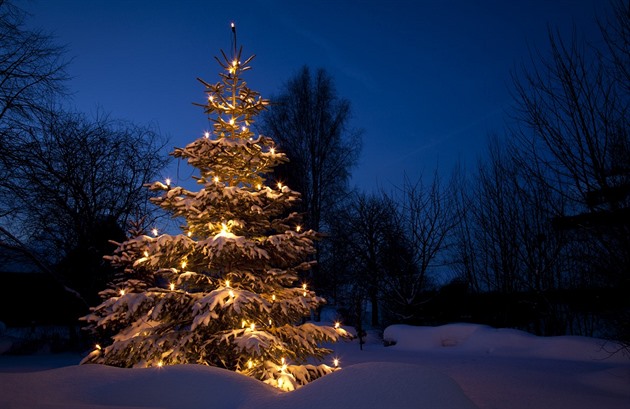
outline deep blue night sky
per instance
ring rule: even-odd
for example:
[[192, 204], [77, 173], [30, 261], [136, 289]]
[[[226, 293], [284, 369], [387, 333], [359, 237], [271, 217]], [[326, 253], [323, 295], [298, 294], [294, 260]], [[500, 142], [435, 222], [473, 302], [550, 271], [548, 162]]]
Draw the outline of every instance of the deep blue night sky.
[[[595, 16], [604, 14], [610, 6], [603, 0], [566, 1], [554, 0], [509, 1], [372, 0], [264, 1], [221, 2], [212, 0], [151, 1], [129, 0], [32, 0], [20, 4], [33, 15], [29, 23], [56, 36], [58, 43], [67, 45], [72, 81], [67, 85], [74, 94], [72, 105], [82, 112], [94, 112], [99, 107], [117, 117], [157, 125], [171, 140], [170, 146], [183, 146], [201, 135], [209, 123], [200, 109], [191, 103], [204, 101], [203, 87], [195, 77], [216, 83], [220, 68], [213, 58], [222, 49], [229, 51], [231, 43], [230, 21], [236, 22], [238, 39], [246, 55], [257, 54], [246, 82], [269, 99], [303, 65], [325, 68], [334, 77], [339, 95], [350, 100], [353, 107], [352, 127], [363, 129], [363, 151], [352, 183], [365, 190], [400, 184], [405, 172], [412, 180], [435, 169], [449, 170], [458, 160], [471, 167], [484, 149], [489, 132], [501, 132], [511, 100], [509, 90], [511, 72], [528, 59], [530, 51], [546, 49], [548, 24], [561, 30], [562, 34], [587, 34], [594, 41], [598, 40]], [[186, 172], [177, 173], [174, 166], [164, 176], [185, 184]]]

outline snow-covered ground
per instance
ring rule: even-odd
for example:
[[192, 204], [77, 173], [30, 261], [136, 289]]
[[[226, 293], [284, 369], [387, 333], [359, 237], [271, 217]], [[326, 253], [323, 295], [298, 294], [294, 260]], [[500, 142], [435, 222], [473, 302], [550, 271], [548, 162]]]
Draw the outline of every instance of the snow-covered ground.
[[371, 333], [361, 351], [357, 340], [335, 344], [334, 348], [343, 368], [292, 392], [281, 392], [256, 380], [228, 371], [210, 367], [191, 365], [141, 369], [124, 369], [95, 365], [77, 365], [81, 357], [76, 355], [0, 356], [0, 408], [119, 408], [229, 409], [296, 408], [491, 408], [495, 409], [544, 408], [626, 408], [630, 409], [630, 357], [621, 353], [610, 355], [616, 345], [600, 340], [582, 337], [537, 337], [520, 331], [469, 324], [453, 324], [439, 327], [390, 326], [383, 337], [397, 344], [387, 347]]

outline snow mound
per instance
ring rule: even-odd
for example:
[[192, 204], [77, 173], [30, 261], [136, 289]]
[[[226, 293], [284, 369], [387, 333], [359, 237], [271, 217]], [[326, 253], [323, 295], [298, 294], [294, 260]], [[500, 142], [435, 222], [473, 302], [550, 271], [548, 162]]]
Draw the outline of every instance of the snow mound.
[[[346, 408], [450, 408], [472, 409], [477, 408], [466, 396], [457, 383], [445, 374], [413, 364], [379, 362], [359, 364], [342, 369], [315, 381], [293, 392], [285, 393], [254, 379], [223, 369], [198, 365], [178, 365], [159, 368], [145, 368], [125, 369], [101, 365], [77, 365], [30, 373], [0, 373], [0, 407], [77, 409], [82, 408], [121, 408], [204, 409], [239, 409]], [[38, 390], [46, 393], [33, 393]]]
[[502, 328], [498, 329], [483, 325], [458, 323], [434, 327], [417, 327], [405, 325], [393, 325], [386, 328], [383, 337], [388, 343], [392, 343], [394, 349], [423, 351], [439, 349], [525, 357], [549, 358], [581, 361], [598, 360], [608, 360], [618, 362], [627, 362], [628, 357], [621, 353], [611, 354], [621, 348], [617, 343], [600, 339], [576, 336], [539, 337], [520, 330]]
[[402, 409], [409, 408], [420, 409], [427, 408], [432, 409], [443, 408], [456, 409], [477, 408], [464, 393], [456, 382], [446, 375], [435, 370], [425, 368], [419, 365], [387, 362], [373, 362], [353, 365], [342, 369], [308, 384], [293, 392], [280, 395], [274, 398], [253, 403], [253, 405], [246, 405], [246, 409], [313, 408], [393, 408]]
[[[255, 399], [262, 396], [268, 398], [281, 393], [274, 388], [256, 380], [224, 369], [199, 365], [178, 365], [159, 368], [126, 369], [100, 365], [79, 365], [44, 371], [19, 374], [0, 374], [0, 383], [2, 387], [0, 394], [0, 407], [38, 408], [42, 407], [77, 408], [94, 408], [98, 407], [127, 408], [140, 407], [144, 408], [201, 409], [232, 409], [241, 407], [246, 399]], [[32, 392], [45, 388], [46, 394]]]

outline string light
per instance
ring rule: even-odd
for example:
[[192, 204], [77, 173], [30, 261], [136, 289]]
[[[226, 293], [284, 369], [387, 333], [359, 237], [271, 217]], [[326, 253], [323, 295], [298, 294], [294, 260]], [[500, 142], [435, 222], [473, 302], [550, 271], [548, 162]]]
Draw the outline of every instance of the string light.
[[145, 250], [143, 253], [144, 257], [148, 257], [149, 256], [149, 252]]
[[163, 361], [160, 360], [157, 364], [157, 366], [161, 368], [162, 366], [163, 368]]
[[187, 234], [188, 237], [191, 237], [192, 235], [192, 231], [188, 231]]
[[270, 153], [273, 155], [275, 155], [275, 148], [271, 147], [273, 148], [270, 148]]
[[165, 181], [166, 185], [169, 186], [170, 186], [171, 182], [171, 179], [170, 178], [166, 178]]
[[232, 298], [235, 298], [235, 294], [233, 290], [231, 289], [230, 289], [228, 294], [230, 294], [228, 295]]
[[255, 323], [251, 323], [250, 326], [250, 330], [253, 331], [255, 330]]
[[301, 231], [301, 227], [302, 226], [298, 225], [296, 227], [296, 232], [300, 232]]
[[225, 280], [225, 287], [230, 288], [230, 280]]
[[151, 231], [154, 236], [158, 236], [158, 230], [157, 228], [153, 228]]
[[282, 184], [281, 182], [278, 182], [277, 187], [278, 185], [278, 189], [282, 190], [283, 185]]
[[122, 288], [119, 292], [120, 296], [124, 296], [125, 294], [125, 290], [123, 289]]
[[216, 183], [218, 183], [220, 180], [219, 176], [214, 176], [213, 181]]
[[340, 321], [339, 323], [338, 321], [334, 323], [334, 327], [335, 329], [339, 329], [340, 327]]
[[276, 295], [274, 294], [272, 294], [272, 301], [274, 301], [275, 303], [276, 299]]
[[253, 363], [251, 359], [249, 361], [248, 359], [247, 365], [248, 369], [252, 369], [253, 365]]
[[174, 291], [175, 287], [175, 284], [174, 283], [170, 283], [169, 286], [170, 290], [173, 291]]
[[338, 367], [339, 365], [339, 360], [338, 358], [334, 358], [333, 361], [333, 363], [334, 367]]
[[259, 182], [256, 186], [256, 189], [259, 190], [263, 187], [262, 186]]
[[184, 259], [181, 263], [181, 268], [184, 269], [186, 268], [187, 264], [187, 263]]
[[100, 351], [101, 349], [102, 351], [102, 346], [101, 348], [100, 344], [95, 344], [95, 348]]
[[234, 117], [233, 119], [232, 117], [229, 121], [230, 126], [231, 125], [234, 125], [235, 121]]
[[210, 133], [206, 131], [204, 134], [204, 136], [207, 140], [209, 138], [210, 134]]

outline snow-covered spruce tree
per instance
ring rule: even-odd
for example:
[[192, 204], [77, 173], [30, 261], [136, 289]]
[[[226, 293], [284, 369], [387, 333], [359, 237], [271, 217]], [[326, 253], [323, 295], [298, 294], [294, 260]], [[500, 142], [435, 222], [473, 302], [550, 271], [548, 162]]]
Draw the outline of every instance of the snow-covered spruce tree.
[[269, 102], [247, 87], [241, 77], [253, 57], [241, 62], [242, 48], [230, 59], [222, 50], [220, 82], [211, 84], [201, 81], [206, 86], [207, 100], [204, 109], [213, 123], [214, 130], [182, 149], [177, 147], [172, 155], [185, 160], [198, 171], [199, 191], [192, 191], [166, 183], [156, 182], [149, 187], [159, 195], [152, 200], [183, 223], [182, 234], [140, 235], [121, 243], [110, 260], [125, 271], [125, 278], [102, 292], [103, 302], [84, 318], [95, 335], [110, 339], [87, 356], [82, 363], [97, 363], [125, 367], [140, 367], [190, 363], [210, 365], [238, 371], [285, 390], [291, 390], [336, 369], [325, 364], [313, 365], [310, 357], [320, 361], [332, 351], [320, 345], [324, 342], [333, 342], [348, 335], [343, 329], [304, 323], [304, 316], [325, 302], [299, 280], [298, 272], [311, 269], [316, 232], [301, 230], [299, 214], [289, 211], [300, 195], [280, 183], [273, 183], [267, 178], [273, 167], [288, 159], [276, 150], [273, 139], [254, 135], [251, 129], [254, 119]]

